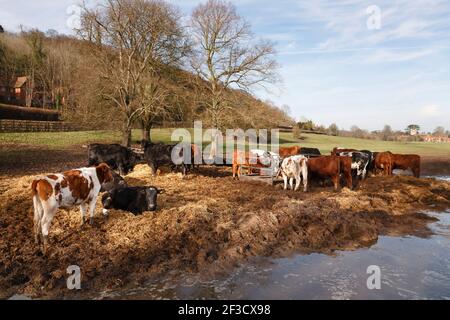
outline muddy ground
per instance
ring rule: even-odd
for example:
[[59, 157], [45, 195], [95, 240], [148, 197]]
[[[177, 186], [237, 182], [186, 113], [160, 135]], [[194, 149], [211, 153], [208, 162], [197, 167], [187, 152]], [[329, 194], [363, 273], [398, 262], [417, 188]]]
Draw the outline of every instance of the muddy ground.
[[[17, 168], [0, 172], [0, 298], [6, 298], [18, 293], [37, 298], [95, 298], [101, 292], [142, 284], [146, 279], [174, 270], [185, 272], [200, 272], [206, 277], [224, 274], [240, 263], [253, 256], [284, 256], [297, 252], [312, 252], [331, 253], [336, 250], [350, 250], [373, 245], [380, 235], [413, 235], [427, 237], [432, 234], [426, 226], [432, 219], [419, 211], [431, 210], [436, 211], [450, 208], [450, 183], [431, 179], [418, 179], [402, 176], [369, 178], [358, 190], [352, 191], [345, 188], [338, 192], [314, 185], [309, 193], [285, 191], [279, 187], [234, 181], [228, 168], [204, 167], [186, 179], [175, 173], [165, 173], [153, 178], [147, 165], [139, 165], [126, 179], [130, 185], [155, 185], [167, 191], [158, 198], [159, 211], [136, 216], [125, 212], [112, 210], [109, 217], [102, 217], [100, 203], [97, 207], [94, 226], [85, 225], [81, 228], [78, 209], [60, 210], [54, 220], [50, 234], [50, 248], [47, 258], [41, 255], [32, 237], [32, 203], [29, 188], [35, 173], [58, 171], [83, 161], [84, 151], [78, 158], [55, 153], [51, 156], [40, 154], [44, 162], [35, 161], [30, 173]], [[66, 267], [77, 264], [81, 268], [83, 290], [74, 292], [66, 289]]]

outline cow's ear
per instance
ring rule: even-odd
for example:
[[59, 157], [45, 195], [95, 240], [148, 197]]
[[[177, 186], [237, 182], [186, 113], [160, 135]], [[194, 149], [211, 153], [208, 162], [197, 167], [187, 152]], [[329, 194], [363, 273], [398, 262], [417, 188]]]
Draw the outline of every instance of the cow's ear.
[[157, 189], [157, 193], [160, 194], [164, 194], [165, 193], [165, 189]]

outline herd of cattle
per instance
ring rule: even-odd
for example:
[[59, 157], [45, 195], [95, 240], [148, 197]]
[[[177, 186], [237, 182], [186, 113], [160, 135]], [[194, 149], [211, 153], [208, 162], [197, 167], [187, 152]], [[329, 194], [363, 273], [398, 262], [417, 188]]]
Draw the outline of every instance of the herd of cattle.
[[[45, 254], [47, 246], [49, 229], [53, 218], [59, 208], [68, 208], [79, 205], [81, 214], [81, 224], [84, 224], [87, 211], [89, 211], [91, 225], [92, 224], [98, 195], [102, 191], [103, 214], [108, 215], [108, 209], [119, 209], [138, 214], [144, 211], [155, 211], [157, 206], [157, 195], [165, 191], [153, 186], [128, 186], [122, 176], [128, 174], [138, 163], [147, 163], [155, 175], [159, 166], [170, 165], [173, 169], [178, 166], [182, 167], [183, 175], [193, 168], [194, 158], [200, 154], [200, 148], [195, 145], [188, 146], [191, 152], [190, 161], [183, 161], [176, 165], [172, 162], [173, 151], [181, 154], [185, 148], [176, 149], [179, 145], [143, 142], [141, 152], [116, 144], [92, 144], [88, 146], [88, 164], [86, 168], [75, 169], [61, 173], [38, 177], [31, 184], [34, 212], [34, 230], [36, 243], [42, 243]], [[381, 171], [386, 175], [391, 175], [394, 169], [411, 170], [416, 177], [420, 177], [420, 157], [416, 155], [402, 155], [389, 152], [375, 152], [360, 150], [335, 148], [329, 156], [321, 155], [319, 149], [295, 147], [280, 148], [278, 153], [255, 150], [249, 152], [235, 151], [232, 156], [232, 169], [233, 177], [239, 177], [245, 167], [250, 174], [254, 169], [267, 172], [274, 177], [283, 176], [285, 190], [290, 185], [291, 189], [298, 190], [302, 180], [304, 192], [308, 190], [308, 180], [328, 178], [332, 181], [336, 191], [339, 187], [341, 179], [345, 181], [347, 187], [352, 189], [371, 172]]]

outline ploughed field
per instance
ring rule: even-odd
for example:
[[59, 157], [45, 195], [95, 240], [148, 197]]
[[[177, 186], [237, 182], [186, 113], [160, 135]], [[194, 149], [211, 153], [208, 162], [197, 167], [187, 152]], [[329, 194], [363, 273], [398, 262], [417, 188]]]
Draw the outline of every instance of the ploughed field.
[[[38, 167], [31, 171], [0, 173], [0, 298], [6, 298], [16, 294], [45, 298], [97, 297], [99, 292], [117, 290], [142, 284], [148, 279], [174, 270], [201, 274], [206, 277], [227, 273], [240, 263], [253, 256], [285, 256], [295, 252], [312, 252], [331, 253], [335, 250], [350, 250], [373, 245], [380, 235], [409, 235], [425, 229], [432, 218], [420, 212], [425, 210], [442, 211], [450, 207], [450, 182], [426, 178], [418, 179], [406, 176], [382, 177], [370, 177], [354, 191], [344, 188], [338, 193], [331, 188], [312, 185], [309, 193], [282, 190], [280, 185], [274, 186], [232, 180], [230, 168], [205, 166], [185, 179], [178, 173], [163, 173], [153, 178], [147, 165], [138, 165], [126, 178], [129, 185], [153, 185], [166, 190], [158, 199], [158, 210], [138, 216], [112, 209], [108, 217], [103, 217], [99, 198], [93, 227], [87, 224], [81, 227], [79, 209], [59, 210], [51, 227], [48, 257], [42, 256], [32, 234], [32, 204], [30, 185], [37, 172], [48, 173], [71, 166], [76, 159], [66, 155], [65, 160], [56, 157], [56, 166]], [[66, 288], [67, 268], [70, 264], [81, 267], [83, 290], [71, 291]], [[446, 160], [442, 166], [449, 166]]]

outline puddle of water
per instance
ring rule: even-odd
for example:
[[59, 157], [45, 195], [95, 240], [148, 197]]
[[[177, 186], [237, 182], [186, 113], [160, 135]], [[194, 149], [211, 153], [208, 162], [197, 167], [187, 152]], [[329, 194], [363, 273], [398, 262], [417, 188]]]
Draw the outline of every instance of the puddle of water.
[[[149, 283], [145, 286], [131, 291], [111, 294], [104, 297], [127, 299], [295, 299], [450, 299], [450, 211], [437, 214], [429, 213], [440, 220], [429, 225], [434, 235], [425, 239], [413, 236], [403, 237], [394, 237], [386, 236], [380, 237], [378, 243], [370, 248], [353, 251], [338, 251], [334, 257], [321, 254], [299, 255], [281, 259], [265, 258], [257, 258], [238, 268], [231, 274], [224, 278], [207, 281], [200, 280], [201, 277], [172, 274]], [[371, 265], [378, 265], [381, 270], [381, 290], [369, 290], [366, 284], [368, 276], [367, 267]]]

